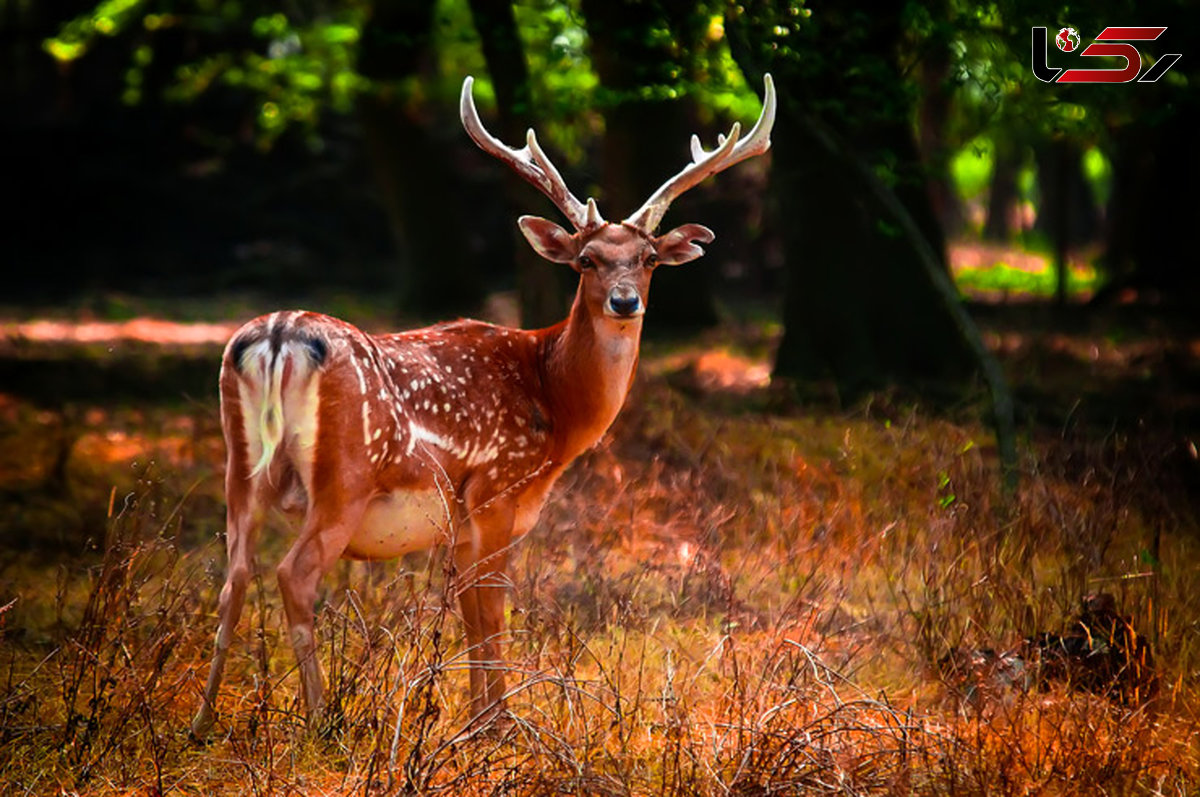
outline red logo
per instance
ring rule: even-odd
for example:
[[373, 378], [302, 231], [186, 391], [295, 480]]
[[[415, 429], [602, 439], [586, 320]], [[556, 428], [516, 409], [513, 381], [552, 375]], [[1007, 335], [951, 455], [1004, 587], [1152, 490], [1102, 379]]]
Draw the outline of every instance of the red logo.
[[1076, 30], [1070, 27], [1065, 27], [1061, 29], [1056, 37], [1055, 42], [1060, 50], [1066, 52], [1072, 52], [1079, 46], [1080, 38]]
[[[1167, 27], [1106, 27], [1094, 41], [1077, 54], [1083, 57], [1109, 56], [1123, 59], [1126, 65], [1116, 68], [1052, 68], [1047, 64], [1047, 27], [1032, 28], [1032, 70], [1035, 76], [1044, 82], [1073, 83], [1121, 83], [1134, 81], [1143, 82], [1156, 82], [1182, 57], [1178, 53], [1162, 55], [1146, 72], [1142, 73], [1142, 56], [1136, 47], [1128, 42], [1155, 41], [1166, 31]], [[1056, 44], [1061, 51], [1070, 53], [1076, 50], [1080, 42], [1079, 34], [1073, 28], [1065, 27], [1060, 29], [1055, 39]]]

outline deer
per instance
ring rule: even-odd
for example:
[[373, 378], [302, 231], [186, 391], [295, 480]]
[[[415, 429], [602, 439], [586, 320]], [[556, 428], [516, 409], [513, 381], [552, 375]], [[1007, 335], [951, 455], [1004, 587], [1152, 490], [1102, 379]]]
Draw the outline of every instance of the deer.
[[541, 258], [572, 267], [580, 279], [567, 319], [546, 329], [524, 330], [464, 319], [392, 334], [369, 334], [338, 318], [300, 310], [272, 312], [239, 327], [223, 351], [219, 380], [220, 410], [226, 453], [226, 577], [219, 595], [215, 650], [190, 735], [202, 741], [212, 729], [222, 675], [253, 571], [255, 543], [268, 510], [282, 510], [299, 530], [275, 571], [309, 727], [320, 726], [325, 711], [323, 677], [316, 653], [314, 610], [320, 581], [339, 559], [384, 560], [445, 545], [465, 633], [473, 723], [485, 726], [506, 714], [507, 683], [501, 650], [510, 548], [533, 528], [556, 480], [578, 456], [598, 443], [622, 408], [634, 380], [650, 280], [656, 267], [681, 265], [699, 258], [715, 235], [703, 225], [688, 223], [657, 236], [656, 229], [673, 200], [709, 177], [768, 150], [776, 106], [774, 85], [768, 73], [760, 117], [744, 139], [737, 121], [710, 152], [692, 135], [690, 163], [660, 186], [639, 209], [618, 224], [604, 220], [594, 199], [578, 201], [529, 129], [522, 149], [511, 148], [485, 130], [474, 103], [472, 76], [465, 77], [460, 98], [460, 120], [472, 141], [543, 193], [574, 227], [573, 233], [544, 217], [520, 216], [518, 228]]

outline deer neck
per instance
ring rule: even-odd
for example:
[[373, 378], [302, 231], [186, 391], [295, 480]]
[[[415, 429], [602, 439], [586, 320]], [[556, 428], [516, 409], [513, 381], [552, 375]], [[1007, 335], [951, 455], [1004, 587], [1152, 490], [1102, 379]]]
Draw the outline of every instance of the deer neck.
[[576, 295], [568, 320], [548, 330], [543, 345], [542, 376], [561, 449], [554, 458], [565, 464], [596, 443], [616, 418], [631, 387], [638, 360], [643, 318], [618, 319], [591, 312], [580, 291]]

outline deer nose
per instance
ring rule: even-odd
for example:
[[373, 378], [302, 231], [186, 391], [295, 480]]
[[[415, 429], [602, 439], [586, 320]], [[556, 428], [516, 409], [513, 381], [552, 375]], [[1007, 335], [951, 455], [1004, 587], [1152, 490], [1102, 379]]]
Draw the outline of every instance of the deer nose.
[[627, 318], [640, 315], [644, 312], [639, 295], [634, 287], [627, 285], [617, 285], [610, 292], [608, 300], [608, 307], [611, 315]]

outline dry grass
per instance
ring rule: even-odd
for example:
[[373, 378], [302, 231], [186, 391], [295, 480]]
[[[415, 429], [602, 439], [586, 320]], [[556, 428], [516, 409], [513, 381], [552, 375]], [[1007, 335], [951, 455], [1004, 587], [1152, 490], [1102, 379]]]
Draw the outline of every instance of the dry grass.
[[[761, 373], [717, 375], [721, 393], [705, 393], [708, 375], [667, 373], [651, 357], [631, 403], [606, 443], [572, 467], [513, 561], [509, 647], [514, 723], [502, 733], [467, 738], [467, 661], [440, 554], [383, 564], [342, 564], [328, 580], [319, 619], [322, 660], [342, 722], [329, 738], [306, 735], [271, 565], [287, 547], [281, 534], [267, 540], [223, 688], [214, 742], [201, 748], [185, 733], [205, 675], [222, 572], [219, 435], [212, 408], [45, 413], [11, 399], [3, 403], [7, 540], [0, 580], [0, 790], [5, 794], [809, 794], [1194, 793], [1200, 784], [1197, 708], [1200, 529], [1184, 485], [1177, 482], [1178, 442], [1154, 431], [1031, 433], [1025, 442], [1024, 487], [1010, 502], [999, 496], [989, 432], [970, 415], [951, 420], [883, 397], [853, 412], [792, 407], [758, 385]], [[1156, 677], [1153, 700], [1080, 687], [1082, 678], [1040, 678], [1033, 663], [954, 674], [938, 663], [950, 651], [1017, 650], [1027, 636], [1064, 629], [1085, 595], [1108, 591], [1153, 649]], [[18, 545], [22, 534], [50, 535], [53, 545]], [[736, 371], [736, 355], [705, 360]]]

